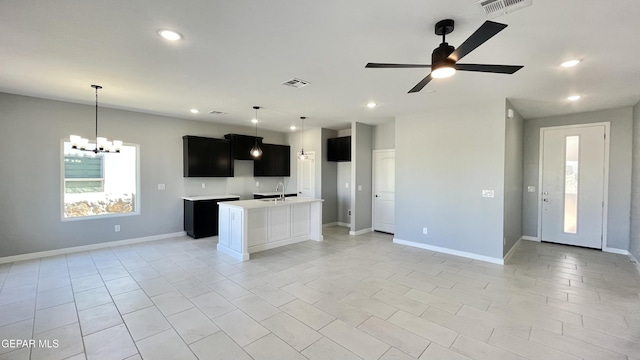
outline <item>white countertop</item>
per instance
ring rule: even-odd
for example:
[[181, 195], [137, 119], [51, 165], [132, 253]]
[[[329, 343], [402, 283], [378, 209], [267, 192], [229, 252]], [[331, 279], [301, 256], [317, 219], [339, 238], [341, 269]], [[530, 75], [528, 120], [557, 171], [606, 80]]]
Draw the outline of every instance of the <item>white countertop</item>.
[[267, 199], [245, 200], [238, 201], [220, 202], [219, 205], [244, 209], [252, 209], [268, 207], [279, 206], [283, 206], [302, 203], [321, 202], [325, 201], [323, 199], [319, 199], [303, 197], [290, 197], [285, 200], [271, 201], [274, 199]]
[[[270, 196], [281, 195], [281, 192], [254, 192], [253, 195], [266, 196]], [[285, 195], [296, 195], [296, 193], [295, 192], [289, 193], [285, 192]]]
[[211, 200], [221, 199], [234, 198], [240, 198], [240, 196], [236, 195], [201, 195], [199, 196], [186, 196], [182, 197], [182, 199], [190, 201]]

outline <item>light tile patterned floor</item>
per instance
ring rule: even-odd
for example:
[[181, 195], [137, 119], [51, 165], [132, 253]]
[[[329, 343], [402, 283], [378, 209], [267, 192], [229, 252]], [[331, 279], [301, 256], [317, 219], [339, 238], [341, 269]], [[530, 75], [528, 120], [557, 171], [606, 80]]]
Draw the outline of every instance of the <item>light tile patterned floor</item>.
[[309, 241], [252, 255], [252, 261], [242, 263], [217, 252], [212, 239], [194, 240], [187, 237], [0, 265], [0, 339], [58, 340], [56, 348], [0, 348], [0, 359], [416, 359], [640, 359], [640, 275], [626, 256], [560, 245], [522, 242], [506, 267], [394, 244], [389, 235], [374, 233], [348, 237], [345, 227], [324, 228], [325, 242]]

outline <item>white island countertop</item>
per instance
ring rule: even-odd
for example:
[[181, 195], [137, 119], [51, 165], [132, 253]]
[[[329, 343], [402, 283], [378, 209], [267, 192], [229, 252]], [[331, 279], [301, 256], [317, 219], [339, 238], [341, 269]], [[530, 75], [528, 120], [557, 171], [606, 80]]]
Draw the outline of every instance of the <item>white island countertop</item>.
[[220, 202], [219, 205], [223, 204], [230, 207], [244, 209], [253, 209], [270, 207], [279, 206], [283, 206], [304, 203], [323, 202], [323, 199], [319, 199], [304, 197], [288, 197], [283, 200], [278, 198], [274, 199], [263, 199], [247, 200], [224, 202]]
[[240, 198], [240, 196], [236, 195], [200, 195], [198, 196], [183, 196], [182, 199], [190, 201], [213, 200], [219, 199], [236, 198]]
[[[280, 195], [283, 193], [279, 192], [254, 192], [253, 195], [266, 196], [275, 196]], [[290, 195], [288, 196], [296, 195], [296, 193], [295, 192], [291, 193], [286, 193], [285, 191], [285, 195]]]

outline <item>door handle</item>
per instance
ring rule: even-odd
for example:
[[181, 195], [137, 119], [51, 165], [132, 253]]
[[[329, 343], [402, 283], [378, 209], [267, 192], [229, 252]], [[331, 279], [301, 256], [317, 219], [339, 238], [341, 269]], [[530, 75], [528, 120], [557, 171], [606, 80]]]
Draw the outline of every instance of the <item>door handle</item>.
[[547, 195], [550, 193], [547, 192], [543, 192], [543, 195]]
[[375, 197], [377, 198], [378, 196], [376, 193]]

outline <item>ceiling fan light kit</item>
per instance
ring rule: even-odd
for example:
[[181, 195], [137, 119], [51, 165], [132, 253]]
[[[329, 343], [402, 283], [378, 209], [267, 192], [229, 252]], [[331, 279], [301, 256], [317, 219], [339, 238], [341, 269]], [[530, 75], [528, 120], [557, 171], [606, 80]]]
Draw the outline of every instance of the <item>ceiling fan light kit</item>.
[[369, 63], [364, 67], [369, 68], [430, 68], [433, 70], [409, 91], [409, 93], [419, 92], [434, 78], [444, 78], [452, 76], [458, 71], [485, 72], [489, 73], [510, 74], [514, 73], [524, 66], [517, 65], [462, 64], [456, 63], [461, 59], [504, 29], [508, 25], [490, 21], [486, 21], [466, 40], [457, 48], [450, 45], [446, 42], [446, 35], [453, 32], [455, 23], [453, 19], [445, 19], [436, 23], [435, 28], [435, 34], [442, 37], [442, 43], [432, 51], [432, 61], [430, 65], [422, 64], [401, 64], [379, 63]]

